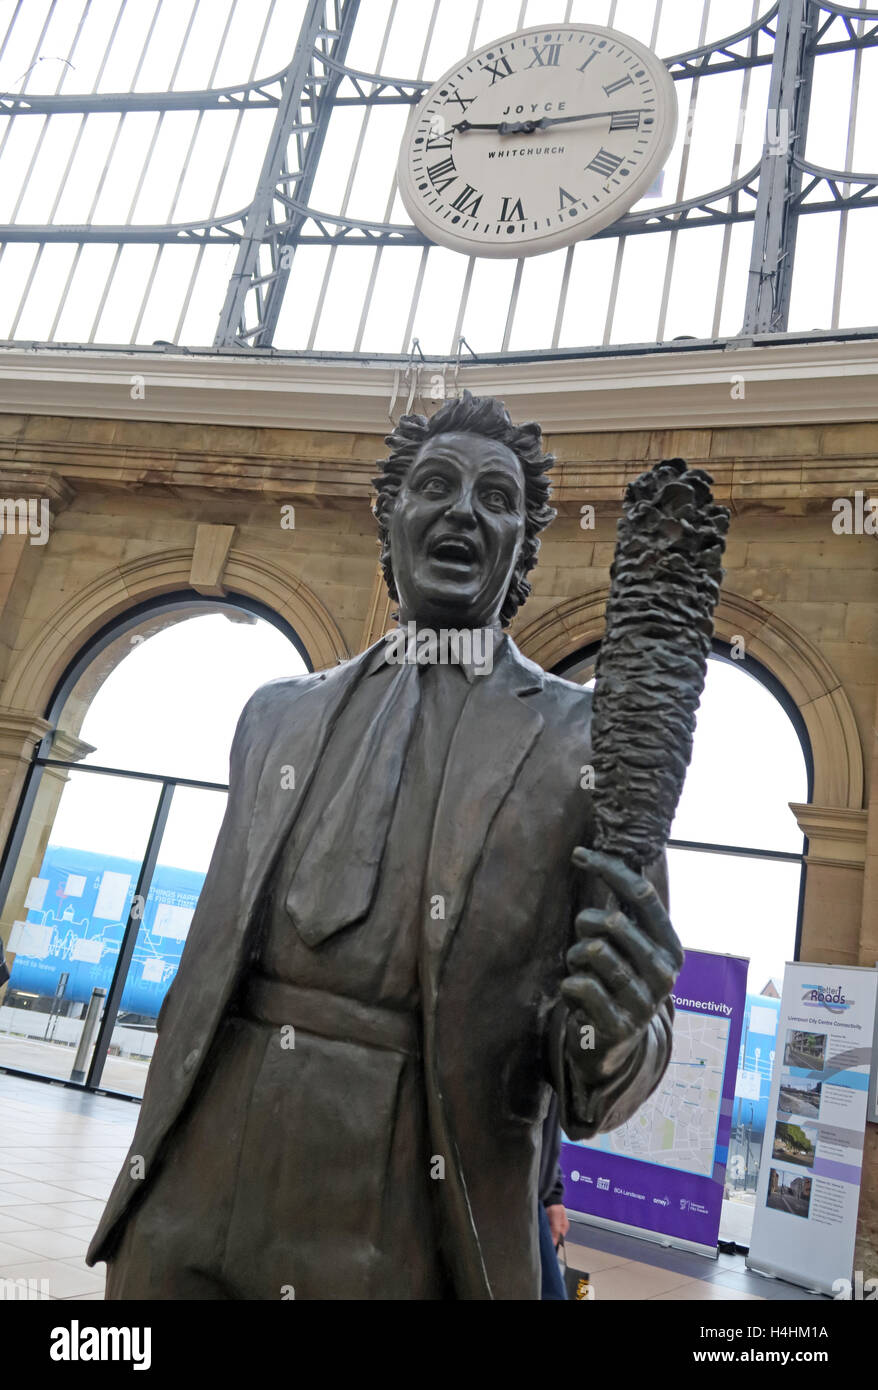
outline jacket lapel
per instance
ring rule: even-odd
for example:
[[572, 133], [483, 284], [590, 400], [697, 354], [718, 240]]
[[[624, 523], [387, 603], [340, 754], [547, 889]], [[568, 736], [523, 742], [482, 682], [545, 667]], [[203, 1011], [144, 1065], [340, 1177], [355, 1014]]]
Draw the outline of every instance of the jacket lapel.
[[[305, 798], [332, 729], [361, 676], [365, 674], [375, 646], [351, 660], [320, 676], [312, 689], [298, 699], [289, 719], [284, 720], [268, 746], [263, 762], [249, 834], [242, 897], [245, 913], [257, 902], [267, 877], [283, 848]], [[284, 770], [292, 768], [296, 785], [287, 788]]]

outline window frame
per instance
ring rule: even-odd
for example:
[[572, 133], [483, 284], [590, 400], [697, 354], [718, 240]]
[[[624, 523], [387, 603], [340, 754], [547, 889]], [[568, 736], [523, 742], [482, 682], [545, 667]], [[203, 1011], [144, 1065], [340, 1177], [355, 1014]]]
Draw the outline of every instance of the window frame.
[[[793, 698], [774, 674], [749, 653], [743, 661], [732, 656], [733, 645], [719, 638], [713, 638], [710, 656], [736, 668], [742, 674], [757, 680], [774, 696], [790, 720], [798, 737], [805, 762], [808, 804], [812, 801], [814, 776], [813, 750], [805, 721]], [[800, 872], [793, 959], [800, 959], [807, 874], [808, 837], [803, 834], [803, 847], [801, 853], [753, 848], [721, 842], [705, 842], [670, 839], [667, 848], [690, 852], [721, 854], [733, 857], [801, 864]], [[595, 662], [601, 645], [599, 641], [589, 644], [564, 658], [552, 668], [552, 673], [561, 676]]]
[[142, 1097], [102, 1087], [100, 1083], [139, 931], [141, 916], [135, 915], [134, 904], [148, 899], [175, 791], [181, 787], [228, 793], [228, 785], [164, 773], [146, 773], [118, 767], [108, 767], [51, 757], [51, 745], [58, 721], [76, 684], [106, 647], [156, 614], [203, 607], [206, 616], [218, 608], [238, 610], [266, 620], [287, 637], [310, 673], [315, 669], [301, 638], [287, 621], [262, 602], [237, 593], [215, 598], [188, 588], [141, 602], [108, 622], [74, 655], [51, 693], [44, 717], [52, 726], [35, 748], [0, 862], [0, 905], [6, 902], [39, 791], [44, 767], [50, 767], [161, 785], [152, 822], [144, 849], [112, 979], [108, 988], [102, 1017], [84, 1081], [58, 1078], [20, 1068], [0, 1066], [0, 1072], [139, 1103]]

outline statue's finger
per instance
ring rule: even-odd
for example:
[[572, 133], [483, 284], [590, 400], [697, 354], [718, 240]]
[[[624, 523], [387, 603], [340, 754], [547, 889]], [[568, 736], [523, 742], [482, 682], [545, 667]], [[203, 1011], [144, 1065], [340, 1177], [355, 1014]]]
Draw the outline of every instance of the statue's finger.
[[625, 985], [631, 974], [631, 968], [614, 948], [602, 937], [592, 937], [591, 939], [577, 943], [568, 954], [567, 959], [568, 964], [575, 972], [592, 973], [601, 978], [611, 993], [615, 993]]
[[574, 929], [578, 939], [585, 939], [600, 935], [609, 935], [621, 930], [625, 923], [630, 921], [619, 908], [587, 908], [579, 912], [574, 920]]
[[[610, 995], [625, 1009], [638, 1024], [644, 1024], [652, 1017], [659, 1002], [659, 998], [654, 997], [636, 969], [606, 939], [597, 937], [588, 942], [582, 942], [572, 949], [578, 953], [578, 962], [583, 969], [602, 981]], [[568, 964], [572, 963], [568, 954]]]
[[579, 939], [568, 951], [567, 960], [571, 969], [587, 968], [588, 962], [587, 947], [592, 940], [603, 938], [610, 942], [618, 952], [629, 960], [656, 1000], [664, 999], [673, 987], [680, 967], [672, 956], [620, 911], [605, 912], [598, 909], [587, 909], [577, 915], [574, 928]]
[[634, 872], [620, 858], [578, 846], [573, 852], [572, 859], [576, 866], [599, 876], [611, 889], [622, 904], [631, 912], [642, 929], [675, 960], [679, 959], [678, 970], [683, 961], [683, 951], [666, 911], [654, 886], [641, 875]]
[[580, 1010], [594, 1029], [604, 1048], [609, 1048], [629, 1037], [635, 1029], [634, 1023], [611, 997], [602, 983], [592, 976], [578, 975], [566, 978], [561, 985], [561, 993], [570, 1005]]

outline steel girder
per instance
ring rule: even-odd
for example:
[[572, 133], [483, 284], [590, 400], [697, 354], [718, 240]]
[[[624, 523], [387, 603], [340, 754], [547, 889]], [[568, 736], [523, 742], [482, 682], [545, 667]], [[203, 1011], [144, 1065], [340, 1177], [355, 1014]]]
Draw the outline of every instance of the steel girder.
[[[798, 220], [802, 214], [875, 206], [878, 176], [852, 171], [834, 171], [810, 164], [804, 159], [815, 58], [820, 54], [878, 46], [878, 11], [855, 10], [830, 0], [780, 0], [776, 22], [776, 41], [769, 96], [769, 122], [760, 173], [749, 283], [743, 329], [745, 335], [785, 331], [788, 326]], [[824, 41], [825, 34], [840, 22], [846, 32], [843, 39]], [[823, 183], [831, 196], [819, 201], [812, 195]]]
[[[333, 98], [341, 79], [343, 62], [358, 12], [359, 0], [310, 0], [294, 58], [283, 79], [283, 92], [257, 186], [256, 194], [247, 214], [243, 235], [217, 328], [214, 345], [266, 346], [272, 341], [295, 249], [296, 220], [283, 219], [283, 230], [277, 231], [277, 206], [285, 210], [293, 193], [306, 202], [315, 176], [333, 106]], [[260, 263], [262, 247], [266, 247], [271, 260], [271, 270], [262, 274]], [[255, 322], [248, 326], [248, 296], [255, 298]]]
[[[719, 41], [676, 55], [665, 60], [671, 76], [676, 80], [692, 79], [720, 72], [739, 71], [750, 67], [767, 65], [772, 62], [776, 38], [776, 21], [782, 0], [775, 0], [770, 9], [750, 25]], [[767, 37], [770, 41], [767, 45], [763, 42]]]
[[[853, 50], [878, 45], [878, 11], [854, 9], [837, 3], [833, 0], [819, 0], [817, 21], [815, 26], [813, 48], [815, 54]], [[822, 42], [824, 34], [840, 21], [846, 36], [842, 39]], [[862, 26], [862, 32], [857, 31], [857, 26]]]
[[[429, 83], [348, 69], [345, 58], [360, 0], [310, 0], [292, 63], [281, 72], [247, 83], [204, 91], [50, 96], [0, 93], [0, 115], [145, 111], [275, 109], [275, 123], [252, 204], [238, 211], [203, 221], [161, 225], [12, 225], [0, 228], [0, 242], [189, 245], [230, 244], [239, 247], [214, 342], [217, 347], [270, 347], [296, 247], [305, 245], [426, 246], [426, 240], [413, 226], [364, 221], [312, 209], [308, 201], [332, 110], [338, 106], [416, 103]], [[803, 159], [814, 58], [820, 54], [878, 46], [878, 12], [855, 9], [832, 0], [775, 0], [761, 17], [733, 35], [664, 60], [676, 81], [772, 64], [769, 110], [775, 122], [788, 121], [788, 141], [781, 129], [768, 134], [761, 164], [732, 184], [685, 201], [627, 215], [597, 235], [603, 239], [754, 220], [753, 252], [744, 333], [783, 332], [787, 324], [796, 230], [799, 216], [822, 211], [846, 211], [878, 204], [878, 176], [820, 168]]]
[[[755, 220], [761, 164], [755, 166], [739, 179], [723, 187], [686, 201], [626, 215], [596, 234], [594, 240], [678, 230], [684, 227], [728, 225]], [[185, 245], [241, 244], [247, 211], [205, 223], [132, 226], [34, 226], [18, 223], [3, 230], [3, 239], [10, 242], [78, 243], [86, 239], [98, 243]], [[791, 201], [799, 215], [872, 206], [878, 203], [878, 174], [861, 174], [827, 169], [796, 159], [796, 166], [807, 179]], [[325, 214], [290, 200], [290, 207], [302, 218], [304, 226], [312, 222], [315, 232], [302, 231], [297, 238], [297, 245], [389, 245], [428, 246], [428, 240], [416, 229], [405, 224], [383, 224]], [[828, 195], [817, 201], [814, 196], [822, 183]], [[282, 234], [289, 223], [275, 223], [275, 232]]]
[[205, 111], [218, 109], [243, 110], [277, 107], [281, 102], [285, 70], [266, 78], [237, 86], [187, 91], [77, 94], [63, 95], [0, 94], [0, 114], [12, 116], [35, 115], [152, 112], [179, 110]]
[[[175, 110], [245, 110], [280, 106], [284, 91], [288, 68], [268, 77], [233, 86], [185, 91], [76, 94], [65, 95], [37, 94], [0, 94], [0, 114], [12, 116], [27, 115], [80, 114], [144, 111], [157, 112]], [[333, 58], [322, 56], [321, 63], [326, 73], [309, 72], [306, 85], [317, 95], [324, 85], [334, 85], [333, 105], [362, 105], [413, 104], [430, 85], [420, 81], [394, 78], [349, 69]]]
[[759, 179], [759, 188], [743, 331], [745, 335], [783, 330], [787, 325], [797, 223], [795, 200], [801, 189], [802, 171], [799, 162], [805, 149], [814, 57], [811, 39], [817, 12], [812, 0], [780, 0], [777, 18], [777, 33], [770, 85], [765, 141]]

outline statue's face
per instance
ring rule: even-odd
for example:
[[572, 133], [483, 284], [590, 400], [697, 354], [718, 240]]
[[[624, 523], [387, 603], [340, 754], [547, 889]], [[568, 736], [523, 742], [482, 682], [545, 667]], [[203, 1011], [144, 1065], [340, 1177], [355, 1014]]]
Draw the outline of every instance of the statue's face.
[[444, 433], [423, 443], [400, 488], [389, 525], [393, 572], [400, 601], [400, 621], [414, 620], [429, 626], [488, 626], [497, 622], [522, 546], [525, 530], [525, 490], [523, 469], [516, 455], [505, 445], [474, 433]]

